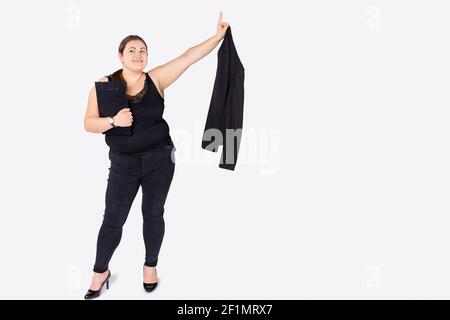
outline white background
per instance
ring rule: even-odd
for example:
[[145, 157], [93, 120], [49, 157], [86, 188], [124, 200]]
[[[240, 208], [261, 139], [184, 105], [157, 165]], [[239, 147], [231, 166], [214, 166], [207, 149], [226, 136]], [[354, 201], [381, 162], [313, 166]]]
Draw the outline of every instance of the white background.
[[89, 91], [97, 79], [120, 68], [117, 51], [120, 40], [131, 33], [141, 35], [150, 47], [147, 71], [172, 59], [215, 34], [220, 10], [231, 26], [235, 45], [245, 69], [244, 132], [236, 170], [230, 171], [218, 168], [219, 155], [199, 148], [216, 72], [218, 47], [195, 64], [165, 91], [166, 109], [164, 114], [177, 149], [177, 166], [165, 208], [166, 232], [158, 263], [159, 288], [148, 295], [142, 288], [143, 245], [140, 189], [124, 228], [122, 240], [110, 263], [113, 279], [110, 288], [100, 299], [343, 299], [450, 298], [449, 224], [450, 158], [449, 145], [450, 25], [448, 1], [373, 0], [335, 1], [180, 1], [18, 1], [3, 4], [0, 13], [1, 112], [0, 299], [81, 299], [90, 284], [98, 230], [102, 220], [109, 162], [103, 135], [84, 132], [83, 121]]

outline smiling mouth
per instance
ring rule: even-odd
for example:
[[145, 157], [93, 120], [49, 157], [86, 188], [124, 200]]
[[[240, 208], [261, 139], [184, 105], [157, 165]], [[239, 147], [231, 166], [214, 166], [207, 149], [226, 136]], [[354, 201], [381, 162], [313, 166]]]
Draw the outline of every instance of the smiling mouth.
[[142, 60], [133, 60], [133, 62], [137, 63], [141, 63], [144, 61]]

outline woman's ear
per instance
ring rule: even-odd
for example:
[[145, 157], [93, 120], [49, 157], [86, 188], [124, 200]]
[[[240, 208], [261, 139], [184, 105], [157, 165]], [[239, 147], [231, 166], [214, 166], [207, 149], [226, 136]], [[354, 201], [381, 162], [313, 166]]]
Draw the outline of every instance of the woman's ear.
[[121, 63], [123, 63], [123, 56], [119, 51], [118, 56], [118, 57]]

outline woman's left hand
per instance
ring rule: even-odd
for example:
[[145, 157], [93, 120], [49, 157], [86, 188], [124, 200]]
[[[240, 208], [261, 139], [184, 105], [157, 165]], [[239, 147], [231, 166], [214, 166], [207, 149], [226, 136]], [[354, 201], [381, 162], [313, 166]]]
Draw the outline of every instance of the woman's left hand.
[[219, 39], [220, 41], [225, 35], [226, 31], [229, 26], [230, 25], [226, 22], [222, 20], [222, 16], [223, 16], [222, 12], [220, 12], [219, 20], [217, 24], [217, 33], [216, 35]]

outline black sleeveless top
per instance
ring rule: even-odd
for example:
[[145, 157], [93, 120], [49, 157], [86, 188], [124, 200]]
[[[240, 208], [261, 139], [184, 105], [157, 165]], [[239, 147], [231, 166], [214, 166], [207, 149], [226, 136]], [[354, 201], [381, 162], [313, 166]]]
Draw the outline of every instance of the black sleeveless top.
[[[121, 154], [138, 154], [161, 147], [171, 141], [169, 126], [163, 118], [164, 107], [164, 99], [159, 93], [150, 76], [145, 72], [146, 77], [144, 87], [136, 96], [127, 96], [128, 105], [133, 117], [133, 121], [131, 127], [131, 136], [112, 136], [105, 135], [105, 141], [112, 151]], [[110, 74], [107, 78], [110, 82], [112, 78]]]

